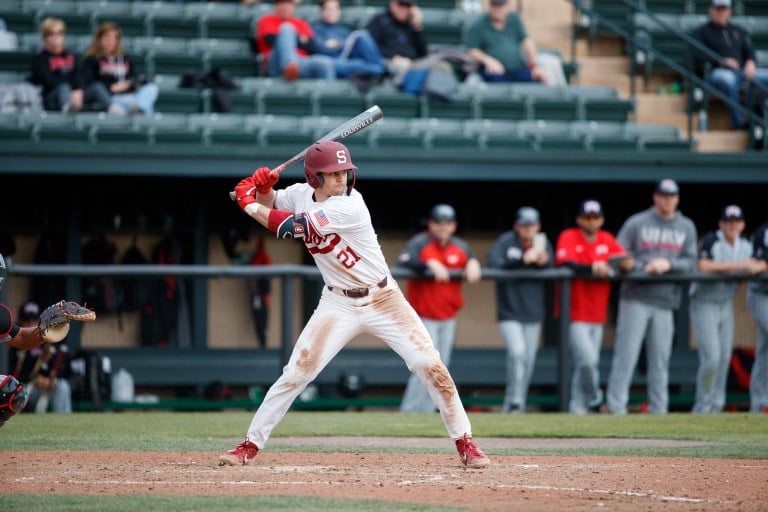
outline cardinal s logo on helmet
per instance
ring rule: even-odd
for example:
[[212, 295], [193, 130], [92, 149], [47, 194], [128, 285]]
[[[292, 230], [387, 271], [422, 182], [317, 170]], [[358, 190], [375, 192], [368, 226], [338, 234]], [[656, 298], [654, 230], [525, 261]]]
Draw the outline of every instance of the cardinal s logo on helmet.
[[322, 177], [318, 175], [340, 171], [348, 171], [348, 180], [347, 195], [350, 194], [355, 182], [355, 171], [357, 168], [353, 163], [348, 149], [341, 143], [334, 141], [322, 141], [314, 144], [308, 149], [304, 163], [304, 171], [307, 182], [311, 187], [316, 189], [322, 185]]

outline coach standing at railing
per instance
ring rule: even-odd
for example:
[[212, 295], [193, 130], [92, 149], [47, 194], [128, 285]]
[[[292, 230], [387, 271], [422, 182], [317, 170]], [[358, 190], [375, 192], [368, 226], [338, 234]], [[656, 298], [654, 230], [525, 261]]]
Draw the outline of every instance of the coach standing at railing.
[[[750, 388], [750, 412], [768, 412], [768, 280], [750, 281], [747, 293], [747, 303], [750, 311], [757, 325], [758, 330], [755, 357], [751, 373]], [[753, 246], [753, 257], [763, 263], [763, 272], [768, 271], [768, 222], [759, 227], [753, 236], [752, 242]]]
[[[648, 371], [647, 384], [651, 413], [666, 413], [668, 409], [668, 389], [669, 367], [674, 331], [673, 312], [680, 304], [682, 284], [674, 282], [646, 282], [634, 281], [623, 281], [620, 293], [613, 359], [607, 389], [607, 406], [613, 414], [626, 414], [630, 386], [644, 338], [647, 344]], [[695, 269], [697, 233], [693, 222], [677, 210], [679, 202], [679, 187], [672, 179], [664, 179], [657, 183], [653, 196], [654, 206], [630, 217], [619, 231], [617, 239], [633, 259], [634, 271], [650, 275], [661, 275], [671, 273], [689, 273]]]

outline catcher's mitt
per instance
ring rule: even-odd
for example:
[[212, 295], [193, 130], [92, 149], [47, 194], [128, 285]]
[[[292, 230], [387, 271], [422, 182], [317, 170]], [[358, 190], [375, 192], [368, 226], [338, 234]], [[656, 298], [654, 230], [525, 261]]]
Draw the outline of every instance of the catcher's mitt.
[[63, 340], [66, 336], [69, 330], [69, 323], [71, 320], [82, 321], [94, 321], [96, 318], [96, 313], [92, 310], [82, 306], [75, 302], [63, 300], [46, 308], [41, 314], [39, 322], [39, 328], [43, 341], [47, 343], [54, 343]]

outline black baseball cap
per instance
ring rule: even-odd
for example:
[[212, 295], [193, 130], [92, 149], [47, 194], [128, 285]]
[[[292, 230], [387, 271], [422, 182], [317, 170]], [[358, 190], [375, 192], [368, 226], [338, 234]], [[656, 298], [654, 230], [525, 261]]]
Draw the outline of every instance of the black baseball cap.
[[492, 5], [498, 6], [507, 4], [507, 1], [509, 0], [489, 0], [489, 3]]
[[673, 180], [668, 178], [664, 178], [657, 183], [655, 190], [656, 193], [664, 195], [675, 195], [679, 194], [679, 188], [677, 183]]
[[538, 224], [540, 221], [540, 216], [538, 210], [532, 207], [525, 206], [518, 209], [516, 213], [515, 220], [515, 224], [523, 225], [527, 225]]
[[398, 5], [405, 6], [411, 6], [415, 4], [416, 2], [413, 0], [396, 0], [396, 2]]
[[33, 320], [38, 320], [41, 312], [40, 307], [36, 302], [32, 301], [27, 301], [21, 305], [18, 316], [18, 320], [21, 322]]
[[601, 204], [597, 200], [591, 199], [587, 199], [582, 201], [579, 207], [578, 216], [586, 216], [588, 215], [603, 216], [603, 210]]
[[451, 222], [456, 220], [456, 214], [454, 209], [452, 206], [443, 203], [435, 205], [432, 209], [429, 216], [430, 220], [438, 222]]
[[743, 210], [737, 205], [729, 205], [723, 208], [720, 218], [722, 220], [744, 220]]

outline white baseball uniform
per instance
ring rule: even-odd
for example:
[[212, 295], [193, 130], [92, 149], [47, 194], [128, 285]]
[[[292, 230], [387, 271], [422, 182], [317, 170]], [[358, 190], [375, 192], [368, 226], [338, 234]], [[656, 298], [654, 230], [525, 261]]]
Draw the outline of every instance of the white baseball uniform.
[[334, 196], [320, 202], [313, 201], [314, 189], [304, 182], [275, 192], [275, 209], [306, 214], [307, 232], [303, 240], [319, 269], [326, 285], [322, 293], [318, 306], [297, 340], [289, 361], [278, 379], [270, 388], [250, 424], [246, 437], [259, 448], [263, 448], [273, 429], [283, 417], [295, 399], [349, 341], [358, 334], [369, 333], [382, 339], [403, 359], [410, 370], [421, 378], [440, 413], [450, 437], [455, 440], [466, 434], [471, 435], [471, 427], [452, 378], [443, 363], [419, 317], [407, 301], [392, 277], [371, 222], [370, 214], [361, 194], [353, 189], [350, 195]]

